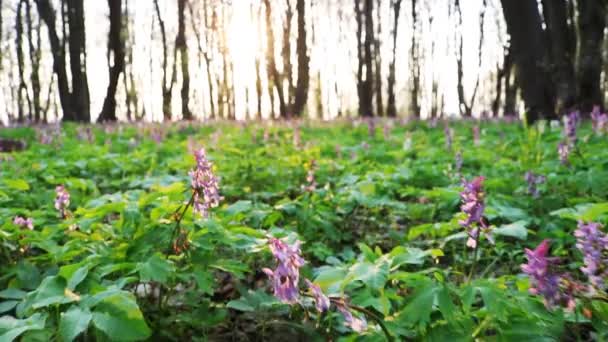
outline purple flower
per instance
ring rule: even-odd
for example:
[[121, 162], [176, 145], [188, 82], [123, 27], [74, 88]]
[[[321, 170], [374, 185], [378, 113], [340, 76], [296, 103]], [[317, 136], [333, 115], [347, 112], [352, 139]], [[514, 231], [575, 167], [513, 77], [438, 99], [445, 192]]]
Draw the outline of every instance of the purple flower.
[[301, 134], [300, 129], [297, 125], [293, 130], [293, 144], [295, 148], [299, 148], [301, 145]]
[[197, 164], [195, 169], [188, 174], [191, 176], [191, 186], [194, 192], [193, 197], [193, 208], [195, 213], [200, 213], [203, 217], [207, 217], [210, 208], [218, 206], [222, 198], [219, 194], [219, 183], [218, 179], [214, 174], [212, 169], [213, 167], [212, 163], [207, 159], [205, 149], [202, 148], [194, 153]]
[[374, 139], [375, 135], [376, 128], [375, 121], [372, 119], [368, 119], [370, 120], [367, 120], [368, 131], [368, 135], [370, 139]]
[[540, 295], [544, 297], [545, 305], [549, 307], [554, 305], [563, 299], [559, 288], [561, 277], [550, 270], [550, 266], [556, 262], [556, 258], [548, 258], [547, 256], [550, 246], [550, 240], [545, 240], [533, 250], [525, 249], [526, 256], [528, 260], [528, 264], [521, 264], [521, 270], [530, 277], [531, 282], [530, 293], [534, 295]]
[[389, 140], [390, 139], [391, 131], [391, 125], [390, 127], [389, 123], [385, 123], [383, 127], [383, 136], [385, 140]]
[[349, 327], [356, 332], [362, 332], [367, 329], [367, 322], [363, 316], [359, 318], [354, 316], [347, 306], [343, 299], [335, 302], [337, 310], [343, 315], [345, 321], [345, 325]]
[[276, 297], [283, 302], [292, 304], [296, 302], [299, 296], [299, 291], [298, 287], [299, 281], [299, 269], [305, 264], [305, 260], [300, 255], [300, 243], [298, 240], [291, 246], [281, 240], [271, 237], [268, 242], [271, 251], [277, 262], [277, 267], [273, 270], [266, 268], [261, 270], [268, 275], [271, 281], [273, 288], [273, 292]]
[[66, 211], [70, 203], [70, 195], [66, 188], [62, 185], [58, 185], [55, 190], [56, 194], [54, 205], [55, 209], [56, 209], [61, 213], [62, 217], [66, 218]]
[[565, 117], [564, 124], [564, 135], [566, 136], [569, 145], [574, 146], [577, 140], [576, 129], [577, 124], [580, 119], [580, 115], [578, 111], [574, 111], [569, 114]]
[[20, 216], [16, 216], [13, 221], [14, 224], [19, 226], [23, 228], [28, 228], [29, 230], [33, 230], [33, 220], [30, 218], [25, 218]]
[[460, 173], [462, 168], [463, 163], [463, 159], [461, 151], [459, 151], [456, 153], [455, 160], [455, 169], [457, 173]]
[[330, 301], [328, 297], [324, 294], [319, 286], [311, 282], [308, 279], [304, 279], [313, 296], [315, 302], [315, 306], [318, 312], [321, 313], [329, 309], [330, 305]]
[[532, 196], [533, 198], [537, 198], [538, 197], [540, 193], [537, 187], [537, 185], [544, 183], [546, 181], [546, 177], [543, 175], [538, 175], [530, 171], [528, 171], [525, 175], [525, 179], [528, 184], [528, 194]]
[[444, 127], [444, 131], [446, 146], [449, 149], [453, 148], [452, 147], [452, 142], [453, 136], [452, 131], [448, 125], [446, 124]]
[[472, 128], [473, 132], [473, 141], [475, 146], [478, 146], [480, 142], [480, 127], [477, 125], [476, 125]]
[[482, 217], [485, 208], [483, 186], [484, 177], [480, 176], [470, 182], [464, 181], [464, 189], [460, 194], [462, 202], [461, 208], [462, 212], [466, 214], [466, 219], [459, 221], [459, 224], [464, 227], [469, 227], [474, 223], [479, 223]]
[[489, 228], [486, 227], [482, 220], [483, 213], [485, 208], [483, 186], [484, 177], [478, 177], [470, 182], [464, 181], [464, 189], [460, 194], [462, 202], [461, 209], [466, 218], [458, 223], [467, 230], [469, 237], [466, 243], [468, 247], [475, 248], [479, 237], [479, 231], [478, 227], [472, 227], [476, 225], [484, 229], [484, 233], [487, 233], [489, 238]]
[[580, 269], [588, 278], [593, 289], [603, 289], [605, 285], [604, 280], [608, 275], [608, 269], [606, 266], [608, 262], [608, 237], [605, 233], [601, 231], [601, 224], [591, 222], [586, 224], [580, 220], [574, 234], [577, 239], [576, 247], [584, 254], [584, 266]]
[[311, 160], [310, 165], [307, 171], [306, 181], [306, 185], [302, 185], [302, 189], [307, 192], [313, 192], [316, 188], [317, 184], [315, 178], [316, 162], [313, 158], [313, 160]]
[[592, 125], [593, 129], [597, 135], [601, 135], [606, 129], [608, 125], [608, 114], [600, 112], [600, 107], [598, 106], [594, 106], [592, 111], [591, 113]]
[[561, 164], [565, 165], [569, 164], [570, 147], [569, 145], [562, 142], [558, 145], [558, 153]]

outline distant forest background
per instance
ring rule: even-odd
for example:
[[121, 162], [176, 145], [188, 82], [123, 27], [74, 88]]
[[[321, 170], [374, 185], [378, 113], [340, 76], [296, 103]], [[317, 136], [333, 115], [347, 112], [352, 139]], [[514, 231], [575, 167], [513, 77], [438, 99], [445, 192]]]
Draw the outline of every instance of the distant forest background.
[[573, 108], [587, 114], [594, 105], [606, 107], [608, 45], [605, 0], [203, 0], [0, 0], [0, 118], [3, 123], [38, 123], [58, 121], [101, 122], [121, 120], [169, 121], [174, 120], [287, 118], [394, 117], [435, 118], [445, 116], [514, 116], [527, 112], [527, 119], [556, 118]]

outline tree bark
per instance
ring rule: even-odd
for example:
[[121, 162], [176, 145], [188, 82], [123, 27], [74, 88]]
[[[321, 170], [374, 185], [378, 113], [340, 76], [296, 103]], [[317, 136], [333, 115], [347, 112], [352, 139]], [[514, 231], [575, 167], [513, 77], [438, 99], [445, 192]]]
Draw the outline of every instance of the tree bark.
[[36, 29], [36, 45], [34, 45], [34, 28], [32, 18], [30, 1], [26, 1], [26, 15], [28, 31], [28, 40], [29, 54], [31, 61], [30, 79], [32, 90], [32, 111], [29, 116], [33, 115], [33, 120], [38, 123], [41, 119], [41, 99], [40, 97], [41, 89], [39, 72], [40, 68], [41, 52], [40, 48], [41, 44], [40, 22], [39, 20]]
[[546, 33], [549, 39], [546, 40], [549, 47], [550, 57], [549, 70], [555, 89], [555, 110], [560, 113], [571, 108], [575, 105], [576, 91], [576, 85], [574, 71], [574, 60], [576, 51], [575, 36], [572, 25], [568, 25], [568, 10], [567, 1], [543, 0], [542, 4], [544, 20], [546, 25]]
[[266, 19], [267, 41], [267, 68], [269, 81], [272, 80], [278, 97], [279, 103], [280, 117], [286, 117], [287, 113], [283, 89], [282, 84], [282, 80], [277, 69], [275, 58], [275, 51], [274, 42], [275, 44], [274, 32], [272, 24], [272, 10], [270, 0], [265, 0], [263, 1], [266, 11]]
[[119, 79], [125, 68], [125, 52], [124, 41], [121, 36], [123, 23], [122, 12], [122, 0], [108, 0], [110, 27], [108, 39], [108, 54], [113, 56], [113, 62], [111, 66], [108, 58], [109, 74], [109, 83], [107, 89], [106, 95], [101, 112], [98, 118], [98, 122], [113, 121], [117, 121], [116, 110], [116, 92]]
[[421, 109], [419, 101], [420, 85], [420, 72], [419, 49], [419, 44], [417, 38], [417, 28], [418, 24], [417, 9], [417, 0], [411, 0], [412, 29], [412, 36], [410, 52], [410, 56], [411, 82], [412, 82], [410, 96], [410, 112], [414, 117], [419, 118]]
[[361, 7], [361, 0], [355, 0], [355, 11], [357, 22], [357, 37], [358, 47], [357, 51], [358, 59], [357, 82], [359, 105], [359, 115], [366, 117], [373, 117], [373, 63], [374, 59], [372, 54], [373, 46], [373, 33], [374, 29], [373, 20], [373, 0], [362, 0], [363, 4]]
[[536, 1], [523, 1], [501, 0], [503, 11], [511, 41], [514, 61], [517, 65], [516, 71], [517, 79], [522, 91], [522, 96], [525, 102], [528, 122], [534, 122], [541, 118], [555, 118], [552, 100], [552, 89], [548, 81], [548, 74], [544, 67], [545, 61], [545, 48], [540, 16]]
[[172, 86], [167, 86], [168, 74], [168, 51], [165, 24], [162, 18], [159, 5], [158, 0], [154, 0], [154, 4], [157, 17], [159, 24], [161, 34], [161, 38], [163, 50], [163, 55], [162, 66], [163, 70], [162, 81], [162, 103], [163, 117], [164, 121], [171, 121], [172, 117], [172, 110], [171, 106], [172, 100]]
[[295, 96], [292, 108], [292, 114], [300, 118], [308, 100], [309, 82], [310, 82], [309, 67], [310, 59], [308, 54], [307, 43], [306, 18], [305, 5], [305, 0], [297, 0], [296, 7], [296, 11], [298, 15], [298, 35], [296, 43], [298, 62], [297, 82], [295, 92]]
[[381, 42], [382, 27], [381, 6], [382, 2], [381, 0], [377, 0], [376, 7], [376, 29], [374, 43], [374, 82], [376, 106], [376, 115], [381, 116], [384, 112], [384, 106], [382, 92], [382, 65]]
[[389, 67], [388, 87], [387, 114], [388, 117], [396, 117], [397, 113], [396, 107], [395, 90], [394, 90], [396, 79], [396, 53], [397, 43], [398, 29], [399, 17], [401, 6], [402, 0], [391, 0], [391, 7], [393, 11], [392, 47], [392, 58]]
[[23, 31], [22, 8], [26, 1], [27, 0], [19, 0], [16, 11], [15, 30], [15, 43], [17, 60], [19, 83], [17, 91], [18, 122], [25, 122], [25, 110], [23, 100], [24, 96], [27, 101], [30, 114], [31, 112], [31, 103], [27, 86], [25, 79], [24, 72], [25, 66], [24, 62], [23, 39]]
[[293, 21], [294, 12], [290, 0], [285, 0], [286, 4], [285, 19], [282, 36], [283, 42], [282, 50], [283, 68], [283, 73], [282, 77], [287, 83], [286, 103], [288, 107], [287, 110], [287, 116], [289, 117], [293, 115], [293, 106], [295, 94], [295, 87], [293, 73], [293, 68], [291, 60], [292, 50], [291, 41], [292, 19]]
[[179, 52], [180, 56], [182, 79], [182, 86], [180, 94], [181, 95], [182, 115], [184, 120], [192, 120], [193, 117], [189, 107], [190, 80], [189, 67], [189, 59], [186, 41], [185, 26], [185, 14], [186, 0], [178, 0], [178, 31], [175, 44], [175, 49]]
[[90, 122], [90, 99], [86, 66], [86, 39], [85, 28], [84, 5], [84, 0], [67, 0], [68, 12], [69, 41], [70, 67], [72, 78], [72, 99], [77, 121], [84, 122]]
[[579, 46], [579, 57], [577, 74], [578, 82], [578, 95], [580, 108], [583, 113], [589, 113], [594, 105], [601, 105], [603, 98], [600, 84], [600, 80], [602, 69], [602, 45], [604, 37], [604, 31], [606, 24], [606, 5], [603, 1], [595, 0], [580, 0], [576, 2], [578, 6], [580, 39]]

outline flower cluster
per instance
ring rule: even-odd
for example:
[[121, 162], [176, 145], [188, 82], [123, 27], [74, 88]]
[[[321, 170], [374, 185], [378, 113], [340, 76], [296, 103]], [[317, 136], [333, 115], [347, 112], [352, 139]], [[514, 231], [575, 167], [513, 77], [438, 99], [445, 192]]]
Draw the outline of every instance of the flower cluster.
[[368, 135], [370, 139], [374, 139], [376, 131], [376, 124], [374, 120], [372, 119], [368, 119], [367, 121], [368, 131]]
[[480, 129], [479, 125], [475, 125], [472, 129], [473, 133], [473, 141], [475, 146], [478, 146], [480, 143]]
[[550, 246], [549, 240], [545, 240], [533, 250], [527, 249], [525, 251], [528, 263], [521, 265], [521, 270], [530, 277], [531, 281], [530, 293], [536, 295], [541, 295], [544, 299], [546, 307], [550, 307], [558, 303], [562, 300], [562, 294], [560, 290], [560, 286], [561, 276], [551, 271], [551, 266], [556, 263], [556, 258], [547, 257]]
[[466, 245], [474, 249], [476, 247], [479, 236], [479, 229], [480, 227], [485, 230], [489, 230], [483, 222], [482, 218], [485, 207], [484, 200], [485, 194], [483, 191], [483, 185], [484, 177], [478, 177], [470, 182], [464, 181], [464, 189], [460, 195], [462, 201], [461, 210], [465, 215], [465, 219], [458, 221], [460, 225], [468, 230], [469, 237]]
[[580, 115], [578, 111], [574, 111], [567, 115], [564, 120], [564, 134], [567, 140], [569, 145], [574, 146], [577, 140], [577, 136], [576, 127], [580, 119]]
[[444, 132], [446, 145], [447, 149], [451, 149], [452, 148], [453, 134], [451, 129], [446, 123], [444, 127]]
[[570, 147], [569, 145], [562, 142], [560, 142], [558, 146], [558, 151], [559, 159], [562, 165], [568, 165], [569, 163]]
[[328, 310], [330, 306], [330, 301], [328, 297], [324, 294], [319, 286], [313, 283], [307, 279], [305, 279], [305, 283], [306, 283], [309, 289], [312, 294], [315, 304], [315, 306], [318, 312], [324, 312]]
[[[301, 241], [296, 241], [291, 245], [279, 239], [269, 236], [268, 241], [269, 248], [277, 263], [276, 268], [272, 270], [268, 268], [261, 269], [270, 279], [272, 285], [274, 296], [284, 303], [291, 304], [299, 303], [299, 290], [300, 268], [307, 262], [302, 258], [300, 249]], [[324, 294], [321, 288], [316, 284], [307, 279], [304, 279], [315, 305], [316, 309], [320, 314], [330, 309], [331, 302], [335, 304], [336, 308], [344, 317], [345, 324], [355, 331], [359, 332], [364, 331], [367, 327], [367, 323], [364, 317], [357, 317], [353, 315], [345, 298], [334, 298], [332, 300]]]
[[284, 302], [292, 304], [297, 302], [299, 295], [299, 290], [298, 286], [299, 280], [299, 270], [305, 263], [304, 259], [300, 256], [300, 242], [296, 241], [292, 246], [276, 238], [269, 238], [269, 245], [270, 249], [277, 262], [277, 267], [273, 270], [264, 267], [263, 272], [269, 276], [272, 282], [274, 295], [279, 299]]
[[533, 198], [537, 198], [538, 197], [540, 193], [538, 187], [537, 189], [537, 185], [545, 183], [546, 179], [547, 178], [543, 175], [539, 175], [534, 173], [530, 171], [528, 171], [525, 175], [525, 179], [528, 184], [528, 194], [532, 196]]
[[605, 285], [604, 280], [608, 275], [608, 254], [608, 237], [605, 233], [601, 231], [601, 225], [593, 222], [587, 223], [580, 221], [574, 234], [577, 239], [576, 247], [584, 254], [584, 266], [580, 269], [588, 278], [591, 285], [592, 289], [603, 289]]
[[14, 224], [23, 228], [28, 228], [29, 230], [33, 230], [33, 220], [30, 218], [25, 218], [20, 216], [16, 216], [13, 221]]
[[203, 217], [207, 217], [210, 208], [218, 206], [220, 201], [222, 198], [219, 194], [219, 183], [218, 179], [214, 174], [212, 169], [213, 165], [207, 158], [205, 149], [202, 148], [194, 153], [197, 164], [195, 169], [189, 173], [191, 180], [191, 186], [194, 192], [193, 197], [193, 208], [195, 213], [200, 213]]
[[608, 128], [608, 114], [604, 113], [601, 113], [600, 108], [599, 106], [594, 106], [592, 111], [591, 113], [592, 125], [593, 129], [597, 135], [602, 135]]
[[460, 174], [462, 167], [463, 163], [463, 159], [461, 151], [459, 151], [456, 153], [455, 160], [455, 169], [457, 174]]
[[62, 185], [58, 185], [55, 190], [56, 194], [54, 205], [55, 209], [57, 209], [61, 214], [64, 219], [67, 215], [67, 209], [70, 203], [70, 195], [66, 188]]
[[302, 185], [302, 189], [307, 192], [312, 192], [315, 190], [317, 185], [315, 177], [316, 163], [317, 162], [313, 159], [310, 163], [308, 170], [307, 169], [306, 184]]
[[363, 332], [367, 327], [367, 322], [364, 317], [355, 317], [352, 313], [348, 308], [343, 298], [338, 301], [336, 301], [336, 309], [343, 315], [346, 325], [356, 332]]

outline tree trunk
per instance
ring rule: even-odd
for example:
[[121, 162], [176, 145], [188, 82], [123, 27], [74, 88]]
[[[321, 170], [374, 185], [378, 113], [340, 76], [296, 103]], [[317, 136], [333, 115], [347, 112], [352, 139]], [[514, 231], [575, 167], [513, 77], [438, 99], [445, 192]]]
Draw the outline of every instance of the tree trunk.
[[31, 112], [31, 103], [27, 86], [25, 80], [24, 72], [25, 66], [24, 62], [23, 41], [23, 28], [22, 11], [23, 5], [27, 0], [19, 0], [16, 11], [15, 30], [15, 43], [17, 60], [19, 83], [17, 91], [18, 121], [23, 123], [25, 120], [25, 110], [23, 100], [24, 96], [27, 101], [30, 114]]
[[295, 92], [295, 98], [293, 103], [292, 112], [296, 117], [301, 117], [307, 102], [308, 96], [310, 78], [309, 71], [310, 73], [309, 67], [310, 59], [308, 54], [307, 43], [305, 4], [305, 0], [297, 0], [296, 9], [298, 16], [298, 35], [296, 44], [298, 63], [297, 82]]
[[295, 94], [295, 86], [293, 78], [293, 67], [291, 61], [292, 50], [291, 43], [291, 30], [294, 13], [290, 0], [286, 0], [285, 24], [283, 30], [283, 45], [282, 49], [283, 69], [283, 73], [282, 77], [287, 81], [287, 85], [286, 104], [288, 104], [287, 115], [289, 117], [293, 115], [293, 106]]
[[[357, 83], [359, 103], [359, 115], [366, 117], [373, 117], [373, 62], [374, 60], [372, 55], [373, 35], [374, 28], [373, 21], [373, 0], [356, 0], [355, 3], [355, 11], [357, 22], [357, 26], [358, 58]], [[361, 6], [361, 1], [363, 1], [363, 6]]]
[[68, 12], [69, 41], [70, 67], [72, 78], [72, 99], [77, 121], [84, 122], [90, 122], [90, 99], [87, 74], [86, 69], [86, 50], [84, 4], [84, 0], [67, 0]]
[[552, 89], [548, 81], [548, 74], [544, 67], [545, 57], [545, 49], [540, 15], [536, 1], [523, 1], [501, 0], [503, 11], [511, 41], [514, 61], [517, 65], [517, 79], [522, 91], [522, 96], [525, 102], [528, 122], [534, 122], [542, 117], [551, 118], [555, 117], [552, 101]]
[[186, 41], [185, 26], [185, 14], [186, 0], [178, 0], [178, 33], [176, 38], [175, 49], [179, 52], [180, 56], [182, 79], [181, 97], [182, 111], [183, 120], [192, 120], [193, 117], [189, 107], [190, 80], [189, 69], [189, 59]]
[[420, 72], [419, 49], [419, 44], [416, 37], [417, 33], [418, 20], [417, 15], [417, 0], [411, 0], [412, 28], [412, 36], [410, 54], [410, 58], [411, 80], [412, 82], [410, 96], [410, 114], [413, 114], [415, 118], [420, 118], [420, 110], [421, 110], [419, 102], [420, 84]]
[[382, 92], [382, 64], [381, 43], [382, 25], [381, 6], [382, 2], [381, 0], [377, 0], [376, 15], [376, 30], [374, 42], [374, 69], [375, 73], [374, 78], [375, 84], [374, 82], [376, 101], [376, 115], [381, 116], [384, 112], [384, 108]]
[[34, 45], [34, 26], [32, 21], [31, 6], [30, 2], [26, 0], [26, 13], [27, 29], [29, 53], [31, 64], [30, 79], [32, 90], [32, 105], [30, 115], [34, 122], [39, 122], [41, 118], [41, 104], [40, 97], [41, 89], [39, 73], [41, 56], [40, 51], [41, 40], [40, 33], [40, 27], [39, 22], [36, 28], [36, 45]]
[[575, 104], [576, 92], [576, 85], [574, 71], [574, 59], [576, 50], [575, 37], [573, 30], [573, 26], [568, 26], [568, 9], [566, 1], [542, 0], [543, 15], [546, 26], [546, 33], [549, 39], [546, 40], [549, 46], [550, 57], [549, 70], [555, 89], [555, 109], [559, 113], [572, 108]]
[[265, 0], [263, 1], [266, 11], [266, 19], [267, 41], [267, 63], [268, 77], [274, 84], [279, 102], [280, 117], [286, 117], [287, 113], [283, 89], [282, 84], [282, 80], [277, 69], [275, 58], [275, 51], [274, 42], [275, 44], [274, 32], [272, 24], [272, 10], [270, 0]]
[[165, 28], [165, 24], [161, 16], [158, 0], [154, 0], [154, 4], [156, 13], [160, 28], [163, 51], [162, 68], [163, 68], [162, 83], [162, 103], [163, 117], [164, 121], [171, 121], [172, 117], [172, 110], [171, 106], [172, 98], [172, 87], [167, 86], [168, 72], [168, 52], [166, 32]]
[[600, 80], [602, 69], [602, 45], [604, 37], [604, 31], [606, 24], [606, 5], [603, 1], [595, 0], [580, 0], [576, 2], [578, 6], [580, 39], [579, 44], [579, 57], [577, 74], [578, 82], [578, 95], [580, 107], [583, 113], [589, 113], [594, 105], [601, 105], [603, 98], [600, 86]]
[[109, 82], [102, 110], [98, 118], [98, 122], [113, 121], [117, 121], [116, 110], [116, 92], [119, 79], [125, 68], [125, 51], [123, 38], [121, 37], [123, 21], [122, 14], [122, 0], [108, 0], [110, 27], [108, 39], [108, 53], [113, 56], [113, 62], [111, 66], [108, 58], [109, 74]]
[[389, 66], [388, 89], [387, 114], [388, 117], [396, 117], [397, 113], [396, 107], [395, 92], [394, 88], [396, 80], [396, 53], [397, 43], [398, 29], [399, 17], [401, 6], [402, 0], [392, 0], [391, 5], [393, 12], [392, 46], [392, 58]]

